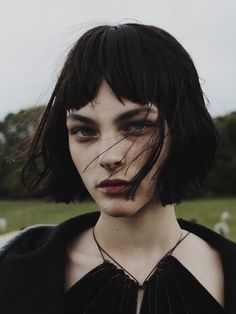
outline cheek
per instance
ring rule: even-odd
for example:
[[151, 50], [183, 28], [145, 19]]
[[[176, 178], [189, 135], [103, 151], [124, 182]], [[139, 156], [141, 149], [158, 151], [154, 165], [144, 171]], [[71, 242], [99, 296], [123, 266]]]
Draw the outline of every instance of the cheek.
[[94, 157], [90, 157], [95, 155], [94, 154], [94, 152], [91, 148], [87, 148], [83, 145], [81, 145], [76, 142], [70, 139], [69, 144], [69, 149], [72, 160], [79, 174], [83, 181], [88, 181], [90, 177], [91, 178], [92, 178], [94, 174], [94, 170], [97, 160], [95, 159], [93, 163], [93, 161]]
[[152, 147], [150, 139], [146, 139], [140, 138], [142, 139], [138, 139], [132, 146], [130, 150], [127, 155], [128, 157], [129, 155], [129, 161], [132, 161], [132, 164], [137, 168], [138, 168], [142, 167], [145, 163]]
[[71, 157], [73, 161], [74, 162], [75, 162], [76, 152], [76, 147], [75, 143], [71, 140], [70, 139], [69, 137], [69, 150]]
[[77, 170], [81, 172], [81, 170], [83, 167], [83, 165], [85, 157], [82, 157], [86, 154], [81, 153], [81, 149], [80, 149], [78, 144], [71, 140], [69, 140], [69, 148], [70, 154], [74, 164], [77, 169]]

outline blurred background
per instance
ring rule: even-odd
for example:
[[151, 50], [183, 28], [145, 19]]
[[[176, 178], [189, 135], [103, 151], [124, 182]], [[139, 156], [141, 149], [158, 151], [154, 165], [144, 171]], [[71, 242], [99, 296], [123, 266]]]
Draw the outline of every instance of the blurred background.
[[149, 1], [131, 0], [127, 1], [121, 0], [86, 1], [80, 0], [48, 0], [34, 1], [26, 0], [16, 1], [0, 0], [0, 49], [1, 53], [0, 64], [0, 228], [0, 245], [19, 230], [33, 224], [44, 223], [57, 223], [84, 212], [95, 210], [97, 206], [91, 202], [73, 205], [51, 204], [31, 199], [22, 186], [20, 179], [20, 170], [24, 161], [20, 153], [26, 150], [28, 140], [33, 134], [41, 112], [48, 100], [67, 53], [77, 38], [88, 29], [97, 25], [106, 23], [111, 24], [122, 22], [138, 22], [156, 25], [168, 31], [178, 39], [191, 55], [199, 72], [201, 85], [206, 96], [207, 106], [214, 120], [220, 135], [220, 151], [211, 175], [203, 190], [176, 207], [177, 216], [203, 224], [236, 241], [236, 97], [235, 89], [236, 75], [236, 38], [235, 34], [236, 20], [236, 2], [232, 0], [222, 1], [214, 0], [154, 0]]

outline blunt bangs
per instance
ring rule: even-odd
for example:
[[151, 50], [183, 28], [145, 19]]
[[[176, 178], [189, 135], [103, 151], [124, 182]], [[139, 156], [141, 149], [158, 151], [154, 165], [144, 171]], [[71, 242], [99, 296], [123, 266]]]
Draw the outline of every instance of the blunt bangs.
[[102, 25], [89, 30], [77, 41], [69, 53], [45, 112], [37, 130], [30, 149], [28, 159], [23, 169], [22, 176], [24, 185], [33, 195], [50, 199], [59, 202], [81, 201], [87, 199], [89, 195], [74, 165], [69, 152], [68, 135], [66, 124], [66, 112], [72, 109], [79, 109], [95, 99], [103, 79], [107, 82], [116, 96], [121, 102], [126, 99], [142, 105], [155, 105], [158, 109], [158, 116], [157, 127], [159, 131], [159, 136], [148, 156], [146, 162], [139, 172], [133, 179], [133, 184], [126, 197], [133, 198], [139, 184], [158, 159], [162, 148], [165, 136], [165, 122], [167, 123], [171, 137], [171, 146], [167, 158], [157, 173], [154, 181], [156, 185], [156, 195], [163, 205], [178, 203], [192, 191], [199, 189], [206, 179], [217, 151], [218, 143], [218, 137], [216, 129], [206, 107], [197, 72], [190, 56], [177, 40], [164, 30], [153, 26], [129, 23], [116, 26]]
[[[190, 69], [183, 61], [187, 54], [182, 47], [171, 35], [160, 29], [137, 24], [125, 24], [117, 26], [100, 26], [89, 31], [82, 36], [72, 49], [69, 55], [65, 66], [65, 70], [61, 78], [61, 87], [63, 91], [63, 103], [66, 110], [72, 109], [78, 109], [90, 102], [94, 99], [103, 80], [107, 82], [119, 100], [126, 99], [142, 104], [152, 103], [160, 107], [163, 103], [169, 103], [172, 94], [175, 97], [184, 81], [189, 79], [188, 72], [192, 71], [194, 67]], [[177, 82], [179, 86], [175, 86]]]

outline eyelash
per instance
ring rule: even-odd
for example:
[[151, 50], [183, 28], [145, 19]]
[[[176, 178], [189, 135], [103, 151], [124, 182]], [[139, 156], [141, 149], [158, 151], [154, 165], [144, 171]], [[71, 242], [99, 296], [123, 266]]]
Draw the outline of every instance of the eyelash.
[[131, 131], [130, 133], [132, 134], [136, 133], [139, 134], [143, 134], [145, 131], [150, 130], [151, 127], [153, 127], [151, 124], [142, 122], [135, 122], [137, 123], [132, 123], [127, 127], [134, 126], [140, 126], [143, 128], [135, 131]]
[[[125, 132], [123, 133], [133, 136], [131, 135], [137, 136], [141, 136], [145, 134], [150, 131], [150, 130], [154, 126], [149, 123], [143, 122], [133, 122], [135, 123], [130, 123], [127, 127]], [[97, 137], [94, 135], [85, 135], [78, 135], [78, 132], [88, 131], [94, 133], [95, 135], [96, 131], [92, 128], [84, 127], [75, 127], [70, 130], [70, 134], [73, 135], [77, 136], [78, 140], [81, 141], [87, 141], [95, 139]], [[132, 126], [132, 127], [135, 126], [143, 127], [141, 129], [132, 131], [128, 131], [126, 130]]]
[[[79, 127], [71, 129], [70, 134], [73, 135], [78, 135], [76, 134], [80, 131], [88, 130], [90, 131], [94, 131], [93, 129], [85, 127]], [[91, 137], [91, 135], [86, 135], [88, 136], [81, 136], [82, 138]]]

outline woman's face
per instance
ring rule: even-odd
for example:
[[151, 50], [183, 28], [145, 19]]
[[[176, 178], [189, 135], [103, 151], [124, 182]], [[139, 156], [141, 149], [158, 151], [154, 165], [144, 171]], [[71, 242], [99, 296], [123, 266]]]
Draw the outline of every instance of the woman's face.
[[[69, 141], [69, 148], [72, 159], [88, 191], [99, 207], [102, 211], [111, 216], [118, 217], [124, 217], [134, 215], [142, 209], [153, 205], [154, 199], [155, 182], [151, 179], [167, 155], [169, 148], [169, 136], [166, 136], [161, 154], [157, 162], [148, 174], [141, 182], [136, 192], [134, 200], [126, 200], [124, 197], [124, 188], [128, 185], [130, 180], [136, 175], [144, 163], [151, 148], [153, 141], [157, 140], [158, 132], [156, 124], [158, 113], [157, 106], [149, 106], [149, 112], [147, 116], [148, 106], [144, 106], [127, 100], [123, 103], [118, 100], [106, 82], [104, 81], [101, 86], [95, 100], [78, 110], [71, 110], [67, 115], [67, 122]], [[118, 181], [112, 180], [123, 180], [126, 182]], [[107, 179], [111, 181], [102, 182]]]

